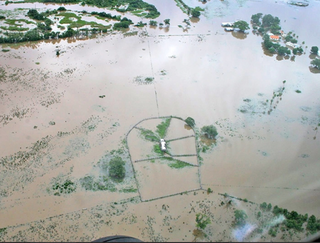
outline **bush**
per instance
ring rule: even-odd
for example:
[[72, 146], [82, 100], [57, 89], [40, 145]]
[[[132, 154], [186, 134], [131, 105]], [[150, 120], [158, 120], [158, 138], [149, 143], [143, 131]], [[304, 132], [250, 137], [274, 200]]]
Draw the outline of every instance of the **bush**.
[[318, 50], [319, 50], [317, 46], [312, 46], [311, 51], [312, 54], [316, 54], [317, 55], [318, 54]]
[[246, 213], [242, 210], [235, 210], [234, 212], [235, 218], [234, 225], [236, 226], [240, 226], [240, 227], [246, 224], [246, 220], [248, 217]]
[[125, 162], [120, 158], [122, 157], [117, 156], [110, 160], [109, 167], [109, 176], [114, 179], [118, 181], [122, 181], [125, 176], [125, 166], [124, 168]]
[[194, 127], [195, 125], [195, 120], [193, 118], [189, 117], [186, 119], [185, 120], [185, 121], [190, 127]]
[[66, 8], [61, 6], [61, 7], [58, 8], [57, 11], [66, 11]]
[[196, 10], [197, 9], [192, 9], [191, 12], [192, 17], [198, 18], [200, 15], [201, 14], [200, 11]]
[[217, 135], [218, 133], [216, 127], [212, 125], [208, 126], [205, 126], [201, 128], [201, 131], [210, 139], [214, 139]]

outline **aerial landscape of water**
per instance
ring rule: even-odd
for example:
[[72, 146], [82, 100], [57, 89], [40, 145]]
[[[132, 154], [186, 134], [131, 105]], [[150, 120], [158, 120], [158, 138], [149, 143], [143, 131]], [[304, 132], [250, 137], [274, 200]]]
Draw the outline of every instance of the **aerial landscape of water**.
[[[320, 46], [319, 16], [320, 0], [309, 0], [306, 7], [297, 6], [287, 1], [209, 0], [204, 3], [198, 0], [183, 0], [191, 8], [199, 7], [203, 9], [199, 18], [191, 17], [180, 8], [178, 0], [144, 0], [155, 7], [161, 14], [152, 20], [159, 22], [157, 26], [151, 26], [148, 19], [136, 14], [74, 3], [66, 4], [32, 2], [6, 3], [0, 0], [0, 18], [1, 36], [5, 36], [10, 25], [8, 19], [31, 19], [26, 15], [29, 9], [35, 8], [40, 12], [65, 7], [68, 13], [76, 13], [82, 20], [108, 26], [118, 22], [95, 17], [82, 12], [104, 12], [131, 19], [135, 25], [140, 21], [148, 23], [142, 27], [131, 25], [129, 29], [111, 30], [86, 36], [77, 36], [16, 43], [2, 43], [0, 55], [0, 240], [5, 241], [90, 241], [110, 235], [127, 235], [146, 241], [297, 241], [316, 236], [320, 230], [319, 134], [320, 124], [320, 73], [310, 62], [320, 57], [310, 53], [311, 46]], [[282, 56], [267, 50], [263, 43], [263, 37], [254, 31], [250, 16], [259, 13], [278, 16], [283, 33], [293, 32], [303, 50], [302, 54]], [[109, 178], [111, 160], [121, 158], [124, 162], [125, 177], [120, 181]], [[243, 20], [249, 23], [250, 29], [245, 32], [227, 31], [221, 26], [221, 22], [233, 22]], [[164, 155], [156, 149], [158, 141], [148, 140], [148, 135], [168, 140], [168, 153]], [[289, 219], [296, 214], [277, 213], [277, 207], [301, 214], [302, 230]], [[214, 124], [218, 134], [214, 140], [202, 134], [202, 128]], [[60, 31], [68, 29], [60, 26], [64, 15], [49, 16], [54, 23], [51, 29]], [[196, 219], [199, 213], [211, 220], [204, 228], [200, 227]], [[234, 212], [242, 212], [247, 216], [240, 222]], [[191, 128], [185, 121], [190, 116], [196, 124]], [[311, 233], [312, 214], [316, 217], [315, 230]], [[21, 21], [22, 27], [31, 28], [37, 25]], [[158, 25], [166, 19], [170, 19], [170, 25]], [[272, 205], [273, 210], [264, 208], [263, 202]], [[165, 132], [160, 130], [168, 122]]]

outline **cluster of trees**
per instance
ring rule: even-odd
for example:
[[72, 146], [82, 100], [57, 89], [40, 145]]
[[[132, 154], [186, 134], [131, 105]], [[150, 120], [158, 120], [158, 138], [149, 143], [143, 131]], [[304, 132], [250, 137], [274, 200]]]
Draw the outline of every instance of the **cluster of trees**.
[[185, 121], [190, 127], [194, 127], [195, 125], [195, 120], [193, 118], [189, 117], [186, 119], [185, 120]]
[[208, 126], [205, 126], [201, 128], [201, 132], [206, 135], [209, 139], [214, 139], [218, 134], [216, 127], [212, 125]]
[[110, 13], [100, 12], [93, 11], [92, 13], [91, 11], [91, 15], [98, 15], [98, 16], [110, 19], [112, 19], [120, 21], [121, 20], [121, 16], [119, 14], [118, 16], [109, 14]]
[[317, 58], [313, 60], [312, 59], [311, 63], [314, 67], [320, 70], [320, 59]]
[[241, 32], [245, 32], [243, 31], [250, 29], [249, 24], [245, 21], [241, 20], [236, 22], [235, 22], [233, 26], [234, 28], [238, 28]]
[[320, 220], [317, 220], [315, 216], [313, 215], [311, 216], [310, 216], [307, 222], [307, 224], [306, 229], [312, 234], [317, 233], [315, 232], [320, 231]]
[[[260, 33], [264, 34], [268, 31], [269, 31], [274, 34], [280, 34], [281, 27], [280, 26], [280, 19], [277, 17], [275, 17], [270, 14], [264, 15], [264, 17], [262, 13], [258, 13], [251, 16], [251, 20], [253, 25], [253, 27], [256, 31], [256, 28]], [[260, 20], [261, 18], [261, 22]]]
[[132, 20], [129, 19], [125, 17], [121, 19], [120, 22], [114, 24], [113, 28], [114, 30], [118, 30], [126, 28], [129, 28], [130, 25], [133, 24]]
[[248, 217], [246, 213], [242, 210], [235, 210], [234, 213], [235, 218], [234, 222], [234, 226], [237, 227], [241, 227], [245, 225], [246, 224], [246, 220]]
[[109, 176], [113, 179], [117, 181], [121, 181], [124, 179], [125, 175], [125, 163], [122, 159], [121, 157], [117, 156], [110, 160], [109, 167]]
[[285, 37], [285, 41], [287, 42], [296, 43], [298, 42], [297, 39], [294, 38], [291, 34], [292, 33], [287, 33], [289, 34]]
[[211, 220], [210, 219], [207, 215], [198, 213], [196, 215], [196, 227], [201, 229], [204, 230], [208, 224], [211, 224]]
[[[290, 55], [291, 53], [291, 52], [287, 47], [281, 46], [281, 45], [277, 43], [273, 43], [268, 35], [264, 35], [263, 40], [264, 38], [264, 42], [263, 43], [266, 49], [269, 50], [270, 53], [278, 53], [278, 55], [282, 56], [286, 55]], [[300, 51], [301, 50], [297, 48], [297, 50], [298, 50]], [[302, 49], [301, 52], [303, 51]]]
[[[313, 234], [320, 230], [320, 220], [317, 220], [315, 216], [313, 214], [312, 216], [308, 218], [308, 214], [303, 215], [299, 214], [295, 211], [291, 211], [291, 212], [286, 209], [278, 207], [277, 205], [273, 207], [273, 210], [271, 203], [267, 204], [266, 202], [262, 202], [264, 203], [260, 204], [260, 208], [264, 211], [271, 211], [271, 208], [273, 214], [276, 216], [284, 215], [285, 219], [283, 223], [286, 227], [286, 228], [295, 230], [300, 232], [304, 230], [303, 225], [306, 221], [307, 223], [306, 229]], [[272, 230], [269, 231], [269, 234], [275, 236], [276, 232], [276, 231], [272, 229]], [[261, 212], [258, 213], [258, 219], [261, 215]]]
[[311, 49], [311, 53], [317, 55], [319, 50], [320, 49], [316, 46], [312, 46]]

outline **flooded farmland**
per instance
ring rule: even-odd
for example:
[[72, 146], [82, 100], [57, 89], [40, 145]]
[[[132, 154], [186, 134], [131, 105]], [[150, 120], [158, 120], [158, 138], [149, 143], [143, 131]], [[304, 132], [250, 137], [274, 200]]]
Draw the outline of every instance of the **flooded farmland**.
[[[157, 8], [161, 15], [154, 20], [159, 21], [169, 18], [171, 22], [168, 27], [133, 27], [125, 31], [112, 31], [82, 39], [70, 38], [1, 45], [0, 57], [0, 240], [5, 241], [88, 241], [111, 235], [127, 235], [146, 241], [296, 241], [316, 236], [307, 230], [307, 220], [303, 225], [304, 231], [296, 231], [292, 228], [280, 229], [289, 224], [280, 216], [260, 206], [263, 202], [305, 215], [320, 217], [319, 147], [320, 111], [320, 74], [310, 67], [310, 46], [320, 46], [320, 31], [315, 27], [319, 19], [320, 1], [310, 0], [307, 7], [293, 6], [284, 1], [208, 1], [205, 5], [196, 0], [184, 0], [192, 8], [199, 6], [204, 9], [199, 19], [191, 19], [189, 28], [185, 28], [183, 20], [189, 18], [173, 0], [158, 1], [146, 0]], [[283, 32], [295, 32], [304, 52], [291, 60], [266, 52], [262, 47], [262, 36], [252, 33], [252, 27], [247, 34], [224, 31], [220, 23], [241, 19], [250, 23], [250, 16], [259, 12], [280, 17]], [[193, 130], [181, 120], [172, 118], [166, 132], [170, 152], [181, 157], [160, 157], [154, 147], [158, 142], [144, 141], [140, 128], [156, 132], [164, 118], [141, 121], [146, 118], [171, 117], [185, 118], [192, 117], [196, 123]], [[115, 157], [124, 161], [125, 176], [123, 180], [112, 180], [107, 174]], [[33, 8], [34, 3], [5, 4], [1, 1], [1, 11], [12, 11], [16, 8]], [[201, 128], [213, 124], [219, 133], [215, 140], [206, 138], [201, 132]], [[234, 210], [241, 210], [248, 216], [243, 227], [236, 227]], [[103, 11], [96, 6], [62, 5], [73, 11]], [[206, 215], [211, 221], [203, 230], [197, 226], [196, 214]], [[128, 13], [122, 14], [135, 22], [142, 21], [149, 24], [149, 20]], [[36, 3], [38, 9], [55, 9], [61, 5]], [[187, 136], [184, 140], [169, 141]], [[115, 15], [115, 10], [104, 9]], [[281, 96], [273, 97], [281, 91]], [[24, 15], [17, 12], [18, 18]]]

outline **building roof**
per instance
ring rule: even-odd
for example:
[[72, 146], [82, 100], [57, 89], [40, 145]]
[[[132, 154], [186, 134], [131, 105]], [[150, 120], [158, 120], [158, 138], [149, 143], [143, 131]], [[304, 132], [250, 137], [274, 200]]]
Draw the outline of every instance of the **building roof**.
[[279, 36], [273, 35], [271, 35], [270, 38], [275, 40], [279, 40]]

